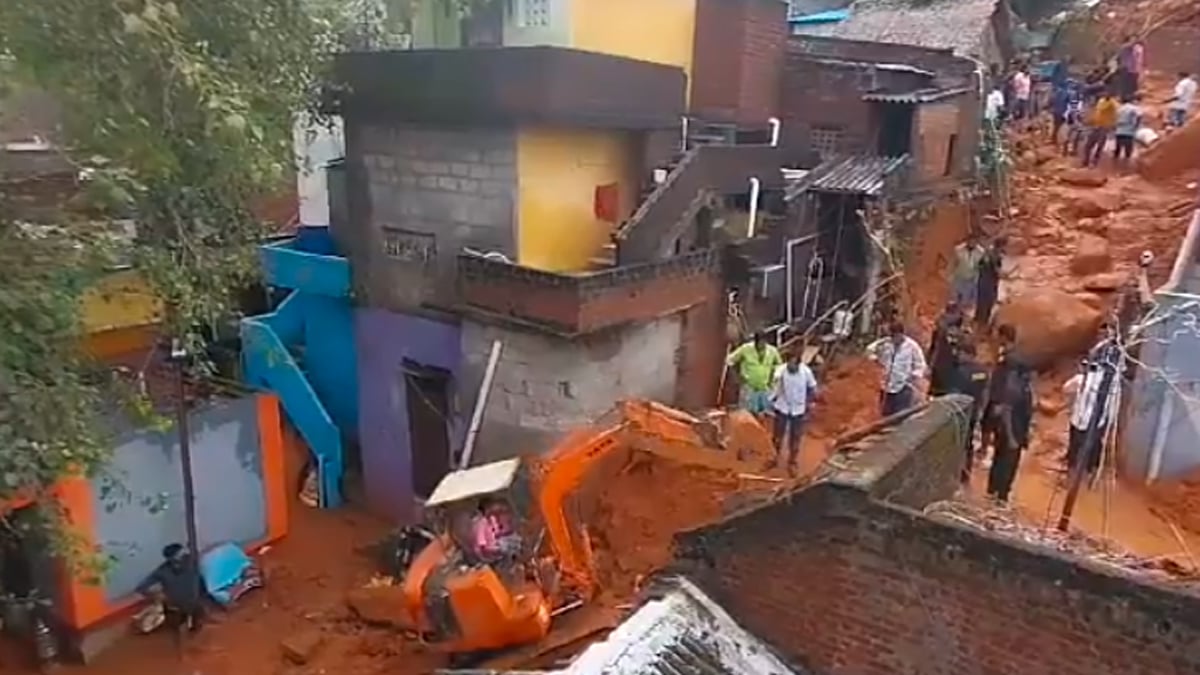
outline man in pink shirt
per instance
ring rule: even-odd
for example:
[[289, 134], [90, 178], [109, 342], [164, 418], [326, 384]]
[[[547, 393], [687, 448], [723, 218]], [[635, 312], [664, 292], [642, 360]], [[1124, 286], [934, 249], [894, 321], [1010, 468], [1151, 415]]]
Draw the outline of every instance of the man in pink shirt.
[[1011, 81], [1014, 101], [1012, 115], [1014, 120], [1025, 120], [1030, 114], [1030, 102], [1032, 90], [1032, 80], [1026, 64], [1022, 64], [1012, 76]]
[[480, 503], [479, 512], [472, 524], [473, 541], [478, 556], [486, 562], [515, 555], [520, 551], [520, 538], [513, 530], [510, 514], [506, 505], [500, 500], [493, 498], [486, 498]]

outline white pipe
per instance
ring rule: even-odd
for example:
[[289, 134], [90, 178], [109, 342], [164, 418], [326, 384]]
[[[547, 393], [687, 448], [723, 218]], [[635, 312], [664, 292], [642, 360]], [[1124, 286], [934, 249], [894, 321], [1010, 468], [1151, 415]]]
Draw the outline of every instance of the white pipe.
[[785, 247], [785, 264], [787, 281], [787, 285], [785, 290], [786, 304], [786, 316], [787, 324], [790, 325], [795, 321], [794, 302], [794, 247], [797, 245], [806, 241], [806, 239], [793, 239], [786, 242]]
[[687, 116], [683, 116], [681, 128], [682, 132], [681, 145], [681, 152], [687, 152], [688, 148], [689, 121]]
[[750, 187], [749, 221], [747, 239], [753, 239], [756, 233], [756, 223], [758, 208], [758, 204], [761, 188], [761, 181], [756, 177], [749, 178]]
[[780, 139], [781, 123], [780, 119], [776, 117], [770, 117], [769, 122], [771, 128], [770, 147], [777, 147]]
[[500, 357], [502, 349], [502, 342], [497, 340], [492, 343], [490, 355], [477, 397], [459, 463], [459, 470], [465, 469], [470, 465], [476, 441], [482, 424], [484, 412]]
[[1158, 479], [1160, 472], [1174, 405], [1175, 395], [1168, 385], [1164, 390], [1164, 400], [1159, 411], [1159, 418], [1157, 422], [1146, 480], [1147, 483], [1152, 483]]

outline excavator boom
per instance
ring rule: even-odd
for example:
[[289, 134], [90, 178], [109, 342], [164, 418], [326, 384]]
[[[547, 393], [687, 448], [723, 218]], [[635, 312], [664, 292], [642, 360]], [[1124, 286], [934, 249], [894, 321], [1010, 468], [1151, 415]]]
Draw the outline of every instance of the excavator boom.
[[748, 459], [748, 455], [769, 456], [773, 452], [770, 436], [751, 414], [715, 412], [703, 418], [651, 401], [627, 400], [617, 406], [620, 418], [617, 424], [593, 433], [571, 434], [539, 462], [536, 473], [537, 499], [547, 531], [547, 537], [565, 585], [587, 600], [593, 595], [597, 584], [593, 551], [585, 526], [571, 524], [566, 511], [566, 502], [602, 465], [617, 471], [626, 465], [633, 452], [646, 452], [679, 464], [696, 466], [716, 471], [736, 473], [761, 469]]

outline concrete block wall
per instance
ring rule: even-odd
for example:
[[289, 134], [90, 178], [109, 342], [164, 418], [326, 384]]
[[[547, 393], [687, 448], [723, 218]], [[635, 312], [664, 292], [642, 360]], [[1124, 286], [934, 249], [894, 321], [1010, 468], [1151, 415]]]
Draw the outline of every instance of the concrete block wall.
[[454, 298], [456, 258], [464, 247], [516, 256], [516, 137], [513, 131], [476, 129], [468, 130], [447, 130], [413, 126], [350, 125], [347, 135], [348, 159], [352, 164], [350, 194], [352, 258], [357, 284], [370, 305], [398, 311], [429, 303], [450, 304]]
[[467, 318], [461, 323], [463, 410], [472, 409], [494, 339], [503, 341], [503, 348], [473, 462], [480, 463], [548, 449], [566, 432], [593, 422], [621, 398], [640, 397], [671, 402], [676, 392], [677, 372], [676, 358], [682, 335], [679, 314], [570, 339]]
[[959, 423], [952, 409], [944, 406], [902, 425], [849, 460], [846, 469], [832, 467], [811, 487], [686, 535], [678, 541], [681, 558], [674, 571], [689, 575], [740, 623], [800, 667], [829, 675], [892, 675], [899, 672], [929, 675], [1091, 675], [1102, 673], [1150, 675], [1200, 672], [1200, 595], [1027, 543], [925, 517], [919, 509], [952, 491], [961, 459], [961, 445], [949, 442], [960, 437], [943, 429]]
[[[933, 181], [954, 176], [959, 173], [961, 155], [965, 150], [965, 139], [958, 138], [959, 130], [959, 107], [957, 99], [925, 104], [918, 107], [915, 134], [914, 147], [919, 179], [924, 182]], [[948, 157], [952, 151], [954, 157]], [[951, 147], [952, 138], [954, 147]]]

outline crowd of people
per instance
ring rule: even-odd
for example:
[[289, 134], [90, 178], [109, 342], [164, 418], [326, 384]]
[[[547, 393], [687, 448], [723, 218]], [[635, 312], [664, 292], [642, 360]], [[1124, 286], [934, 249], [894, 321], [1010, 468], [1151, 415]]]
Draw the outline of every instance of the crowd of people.
[[[1021, 128], [1030, 126], [1044, 110], [1051, 118], [1050, 132], [1053, 142], [1066, 155], [1077, 157], [1084, 167], [1096, 167], [1111, 143], [1114, 163], [1125, 166], [1131, 161], [1138, 145], [1152, 142], [1156, 134], [1144, 131], [1150, 123], [1143, 109], [1142, 85], [1145, 68], [1145, 47], [1140, 39], [1129, 36], [1115, 55], [1085, 72], [1077, 68], [1070, 58], [1050, 63], [1034, 72], [1029, 61], [1015, 61], [1004, 73], [997, 68], [992, 71], [992, 87], [985, 104], [985, 116], [997, 125], [1014, 124]], [[1166, 106], [1163, 128], [1167, 131], [1183, 126], [1192, 110], [1198, 87], [1195, 75], [1189, 72], [1181, 72]]]

